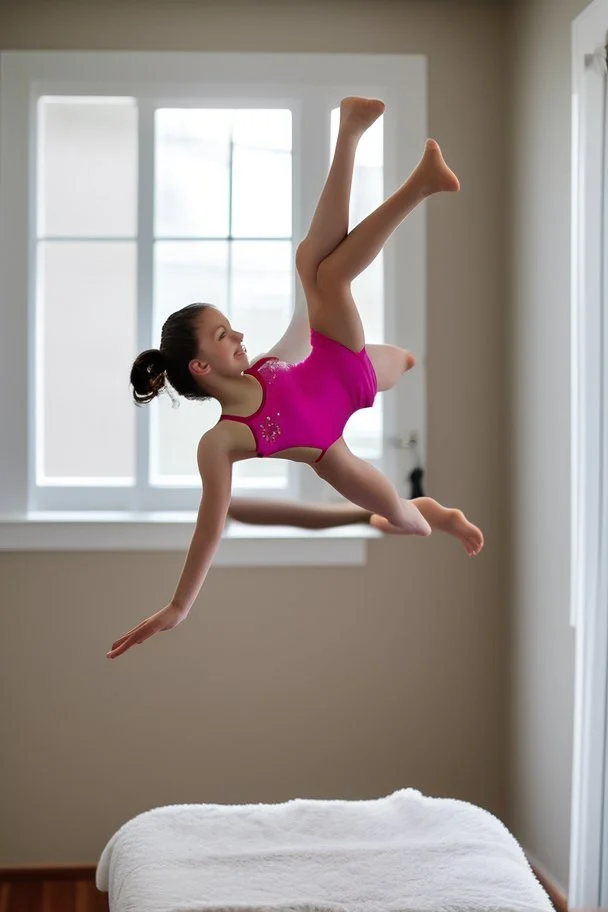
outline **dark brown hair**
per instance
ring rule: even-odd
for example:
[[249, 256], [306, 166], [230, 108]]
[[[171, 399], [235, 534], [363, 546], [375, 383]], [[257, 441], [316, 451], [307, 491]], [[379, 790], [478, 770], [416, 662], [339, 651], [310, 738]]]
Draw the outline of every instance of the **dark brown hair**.
[[189, 363], [197, 355], [199, 348], [197, 333], [197, 318], [202, 311], [211, 304], [193, 303], [170, 315], [162, 327], [160, 348], [143, 351], [134, 361], [130, 375], [134, 399], [138, 406], [151, 401], [164, 389], [166, 378], [176, 392], [188, 399], [204, 400], [210, 398], [203, 388], [196, 382], [189, 369]]

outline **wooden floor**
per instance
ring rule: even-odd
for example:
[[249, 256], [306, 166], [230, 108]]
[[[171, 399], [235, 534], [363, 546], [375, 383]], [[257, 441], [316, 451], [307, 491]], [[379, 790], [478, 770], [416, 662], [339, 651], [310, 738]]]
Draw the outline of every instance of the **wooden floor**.
[[108, 912], [108, 903], [107, 894], [97, 891], [94, 880], [94, 868], [88, 867], [79, 869], [70, 868], [62, 869], [54, 868], [47, 871], [39, 870], [35, 872], [16, 869], [0, 871], [0, 912]]

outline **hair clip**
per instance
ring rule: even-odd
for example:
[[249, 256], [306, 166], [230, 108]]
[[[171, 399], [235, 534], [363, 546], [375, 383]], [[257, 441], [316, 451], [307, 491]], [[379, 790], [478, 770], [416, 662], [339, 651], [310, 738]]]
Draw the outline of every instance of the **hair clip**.
[[165, 382], [163, 391], [170, 397], [171, 403], [173, 409], [178, 409], [180, 406], [180, 402], [178, 398], [173, 391], [167, 382]]

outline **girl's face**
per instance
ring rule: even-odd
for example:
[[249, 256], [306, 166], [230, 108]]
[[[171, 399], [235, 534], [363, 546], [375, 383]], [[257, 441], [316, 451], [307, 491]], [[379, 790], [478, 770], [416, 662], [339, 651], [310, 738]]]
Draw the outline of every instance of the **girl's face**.
[[205, 375], [212, 374], [219, 377], [236, 377], [249, 367], [249, 362], [243, 342], [243, 334], [233, 329], [228, 320], [220, 311], [213, 307], [207, 305], [201, 312], [198, 319], [198, 331], [199, 351], [197, 359], [191, 362], [191, 369], [200, 376], [203, 383]]

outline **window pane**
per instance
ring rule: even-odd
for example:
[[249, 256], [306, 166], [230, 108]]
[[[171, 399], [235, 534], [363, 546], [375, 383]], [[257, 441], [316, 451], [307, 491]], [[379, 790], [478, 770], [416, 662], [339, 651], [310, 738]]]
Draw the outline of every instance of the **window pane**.
[[[291, 280], [291, 243], [242, 242], [235, 244], [225, 241], [181, 242], [161, 241], [155, 243], [155, 277], [153, 347], [158, 347], [163, 322], [171, 313], [187, 304], [199, 301], [213, 304], [226, 313], [236, 328], [241, 328], [238, 320], [242, 318], [245, 333], [250, 326], [257, 331], [261, 310], [246, 312], [255, 302], [255, 269], [246, 270], [249, 259], [265, 268], [262, 288], [271, 304], [265, 332], [257, 332], [257, 339], [263, 337], [267, 346], [280, 337], [287, 323], [291, 304], [289, 288], [278, 303], [281, 309], [279, 313], [270, 287], [278, 285], [276, 273], [288, 272], [288, 284]], [[151, 439], [151, 483], [199, 484], [196, 454], [199, 438], [218, 421], [220, 409], [216, 400], [200, 403], [180, 398], [180, 409], [173, 409], [168, 396], [162, 395], [152, 406]], [[233, 483], [254, 486], [284, 486], [287, 482], [287, 465], [276, 460], [266, 461], [256, 459], [235, 465]], [[250, 249], [252, 244], [260, 252], [257, 257], [245, 257], [242, 248]], [[236, 307], [230, 307], [229, 299], [232, 295]]]
[[[292, 309], [293, 261], [291, 241], [234, 241], [232, 245], [232, 257], [231, 280], [232, 287], [230, 319], [233, 326], [244, 333], [244, 340], [251, 360], [268, 350], [282, 335], [287, 327]], [[234, 477], [235, 484], [252, 487], [263, 486], [286, 488], [288, 483], [288, 462], [276, 459], [255, 459], [235, 464]]]
[[[193, 302], [211, 303], [221, 309], [226, 309], [228, 301], [228, 241], [197, 242], [161, 241], [155, 243], [154, 278], [154, 306], [152, 347], [158, 347], [163, 323], [171, 313]], [[202, 434], [215, 424], [219, 415], [219, 405], [215, 400], [202, 403], [190, 401], [180, 396], [180, 409], [173, 409], [168, 395], [163, 395], [151, 404], [151, 483], [167, 482], [169, 476], [175, 476], [175, 483], [198, 483], [198, 471], [196, 461], [197, 444]]]
[[292, 167], [291, 144], [291, 112], [286, 110], [234, 110], [233, 139], [232, 233], [236, 237], [292, 237]]
[[[358, 147], [353, 178], [349, 222], [351, 229], [383, 202], [383, 118], [381, 116], [363, 136]], [[382, 251], [371, 265], [353, 281], [352, 289], [364, 326], [367, 343], [382, 343], [384, 339], [384, 301], [383, 256]], [[382, 454], [383, 412], [381, 398], [377, 398], [373, 408], [359, 411], [349, 421], [345, 430], [345, 438], [350, 447], [363, 458], [380, 458]], [[339, 122], [339, 109], [334, 109], [331, 115], [331, 155], [335, 147]]]
[[156, 115], [155, 235], [159, 236], [196, 237], [227, 237], [229, 230], [230, 155], [231, 112], [219, 110], [175, 109], [158, 109]]
[[38, 285], [39, 293], [38, 324], [38, 367], [37, 388], [40, 392], [38, 419], [37, 444], [42, 444], [42, 475], [50, 479], [68, 478], [101, 479], [131, 478], [134, 470], [134, 407], [129, 394], [128, 378], [136, 347], [136, 248], [133, 242], [56, 242], [39, 244]]
[[284, 460], [268, 458], [255, 458], [241, 462], [236, 463], [233, 472], [233, 486], [252, 489], [259, 488], [284, 489], [288, 486], [288, 462]]
[[355, 278], [351, 287], [364, 326], [366, 341], [371, 344], [379, 344], [385, 341], [384, 326], [384, 267], [382, 251], [365, 271]]
[[40, 159], [39, 175], [40, 179], [38, 234], [47, 237], [133, 237], [136, 231], [137, 213], [137, 109], [133, 98], [41, 98], [39, 103]]
[[229, 242], [221, 241], [188, 242], [176, 241], [161, 241], [155, 243], [154, 278], [154, 293], [153, 346], [158, 347], [162, 325], [170, 314], [191, 303], [199, 302], [211, 304], [224, 312], [228, 312], [229, 292], [228, 272], [229, 254]]
[[352, 450], [359, 456], [366, 459], [379, 459], [382, 455], [382, 437], [383, 419], [382, 400], [378, 396], [374, 404], [371, 408], [358, 411], [351, 417], [346, 426], [344, 434], [344, 439]]
[[233, 141], [238, 146], [258, 147], [264, 150], [287, 153], [291, 153], [292, 147], [292, 120], [291, 111], [286, 109], [241, 109], [232, 111], [233, 119]]
[[217, 422], [220, 414], [220, 406], [216, 400], [197, 402], [179, 397], [180, 408], [174, 409], [168, 395], [163, 394], [151, 403], [151, 434], [152, 438], [151, 459], [151, 483], [200, 484], [200, 478], [197, 465], [197, 449], [200, 437]]
[[287, 327], [292, 310], [293, 262], [291, 241], [235, 241], [232, 245], [232, 258], [231, 281], [232, 287], [230, 317], [233, 326], [245, 334], [245, 342], [250, 358], [267, 351], [282, 335]]

